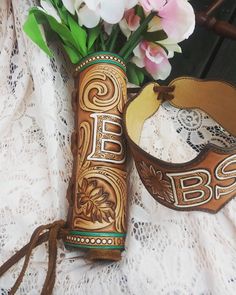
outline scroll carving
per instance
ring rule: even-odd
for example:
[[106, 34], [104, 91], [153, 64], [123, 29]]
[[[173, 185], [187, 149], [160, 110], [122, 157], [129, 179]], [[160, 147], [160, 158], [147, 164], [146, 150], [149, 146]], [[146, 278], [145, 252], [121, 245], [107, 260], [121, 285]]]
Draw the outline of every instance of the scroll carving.
[[122, 111], [127, 98], [126, 95], [126, 78], [123, 65], [121, 65], [117, 62], [110, 62], [112, 56], [108, 60], [104, 60], [93, 63], [86, 63], [86, 67], [80, 70], [78, 82], [78, 103], [77, 110], [78, 114], [77, 127], [78, 132], [77, 143], [76, 166], [74, 178], [74, 200], [72, 217], [70, 221], [72, 231], [68, 235], [65, 242], [68, 245], [84, 248], [97, 249], [123, 249], [126, 229], [126, 205], [127, 201], [126, 182], [126, 152], [122, 124]]

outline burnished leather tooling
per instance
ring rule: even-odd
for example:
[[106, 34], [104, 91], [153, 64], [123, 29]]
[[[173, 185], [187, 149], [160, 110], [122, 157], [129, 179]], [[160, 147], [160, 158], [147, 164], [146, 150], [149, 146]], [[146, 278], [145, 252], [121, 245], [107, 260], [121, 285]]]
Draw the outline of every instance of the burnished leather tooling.
[[144, 87], [137, 96], [127, 104], [124, 116], [125, 126], [125, 131], [136, 165], [138, 172], [143, 183], [151, 195], [160, 203], [172, 209], [179, 210], [200, 210], [212, 213], [216, 213], [228, 202], [236, 195], [236, 145], [227, 148], [221, 148], [209, 142], [196, 158], [186, 163], [169, 163], [156, 158], [141, 149], [139, 145], [139, 141], [144, 121], [155, 113], [158, 109], [162, 101], [158, 98], [166, 99], [171, 99], [171, 104], [179, 108], [199, 108], [208, 114], [231, 134], [235, 136], [236, 134], [235, 114], [236, 108], [236, 88], [229, 84], [219, 81], [203, 81], [191, 78], [184, 77], [172, 81], [169, 86], [171, 93], [165, 96], [166, 88], [157, 96], [156, 89], [161, 87], [155, 83], [151, 83]]
[[77, 78], [75, 84], [76, 92], [74, 96], [76, 100], [74, 107], [76, 115], [76, 128], [77, 132], [74, 136], [75, 142], [72, 148], [75, 158], [74, 172], [72, 179], [73, 187], [70, 193], [70, 211], [68, 219], [70, 231], [65, 239], [65, 244], [69, 246], [89, 249], [89, 257], [93, 259], [109, 259], [116, 260], [120, 259], [120, 251], [124, 249], [124, 245], [126, 229], [126, 204], [127, 200], [126, 185], [126, 154], [122, 123], [122, 117], [123, 109], [127, 99], [126, 88], [125, 63], [116, 55], [103, 52], [89, 56], [81, 62], [77, 69]]

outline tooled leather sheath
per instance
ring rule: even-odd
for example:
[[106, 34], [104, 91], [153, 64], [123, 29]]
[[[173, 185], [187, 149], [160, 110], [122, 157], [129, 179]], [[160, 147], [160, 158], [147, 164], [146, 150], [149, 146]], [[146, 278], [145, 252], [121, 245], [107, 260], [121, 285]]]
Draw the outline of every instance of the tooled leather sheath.
[[76, 113], [76, 127], [77, 133], [73, 136], [75, 143], [72, 148], [75, 158], [75, 163], [73, 177], [72, 199], [70, 195], [70, 212], [68, 219], [70, 230], [64, 241], [67, 246], [88, 249], [93, 252], [92, 259], [112, 259], [116, 260], [120, 258], [120, 251], [124, 249], [126, 226], [126, 205], [127, 201], [126, 174], [126, 154], [122, 123], [122, 112], [127, 99], [125, 64], [118, 56], [109, 53], [102, 53], [95, 55], [91, 55], [81, 62], [77, 69], [77, 78], [74, 86], [79, 90], [74, 94], [76, 101], [74, 105]]

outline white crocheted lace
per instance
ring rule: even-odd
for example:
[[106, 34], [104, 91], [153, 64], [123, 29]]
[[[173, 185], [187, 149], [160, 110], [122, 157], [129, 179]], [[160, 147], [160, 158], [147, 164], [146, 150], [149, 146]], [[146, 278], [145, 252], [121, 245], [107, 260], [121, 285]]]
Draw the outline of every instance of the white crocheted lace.
[[[66, 217], [67, 211], [66, 191], [71, 173], [72, 159], [70, 148], [70, 137], [73, 127], [73, 114], [71, 108], [72, 79], [70, 74], [71, 70], [65, 66], [67, 62], [58, 48], [54, 48], [55, 58], [50, 59], [28, 40], [22, 31], [22, 25], [25, 21], [28, 9], [36, 3], [32, 0], [0, 0], [0, 265], [28, 242], [35, 227]], [[231, 201], [216, 215], [199, 212], [176, 212], [157, 203], [148, 193], [142, 184], [131, 162], [129, 177], [129, 209], [128, 232], [125, 250], [121, 261], [115, 263], [89, 262], [83, 259], [84, 253], [79, 251], [71, 252], [65, 250], [62, 241], [58, 242], [59, 251], [54, 295], [118, 295], [122, 294], [129, 295], [201, 295], [236, 295], [236, 199]], [[210, 140], [223, 146], [235, 143], [235, 138], [231, 137], [220, 127], [203, 113], [198, 111], [186, 111], [176, 109], [167, 104], [161, 107], [156, 115], [145, 122], [141, 146], [157, 157], [170, 162], [183, 162], [194, 158], [204, 144]], [[35, 250], [22, 284], [17, 294], [26, 295], [35, 295], [40, 294], [47, 268], [47, 243]], [[12, 286], [21, 269], [22, 260], [0, 279], [0, 294], [7, 294], [7, 290]]]

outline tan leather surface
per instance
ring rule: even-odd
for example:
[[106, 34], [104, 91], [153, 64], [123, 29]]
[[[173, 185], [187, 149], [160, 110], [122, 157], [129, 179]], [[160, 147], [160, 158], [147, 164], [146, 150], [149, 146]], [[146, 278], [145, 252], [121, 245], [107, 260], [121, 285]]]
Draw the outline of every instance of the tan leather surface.
[[[236, 146], [231, 148], [223, 149], [212, 144], [208, 144], [195, 159], [189, 162], [181, 164], [173, 164], [165, 162], [152, 156], [141, 149], [138, 145], [143, 125], [146, 119], [154, 114], [158, 109], [161, 103], [157, 98], [157, 93], [153, 92], [153, 87], [159, 84], [151, 83], [139, 91], [141, 92], [131, 101], [127, 104], [124, 116], [125, 131], [136, 165], [138, 171], [142, 181], [150, 193], [157, 201], [170, 208], [178, 210], [201, 210], [215, 213], [221, 209], [226, 203], [236, 195]], [[199, 108], [207, 113], [228, 131], [231, 135], [236, 135], [235, 113], [236, 109], [236, 88], [229, 84], [219, 81], [203, 81], [185, 77], [174, 80], [169, 84], [175, 86], [173, 93], [174, 97], [170, 104], [180, 108]]]
[[78, 78], [75, 83], [75, 88], [73, 108], [76, 114], [76, 132], [72, 139], [72, 150], [75, 157], [74, 162], [74, 170], [72, 178], [73, 186], [68, 192], [70, 207], [68, 218], [68, 225], [70, 232], [65, 239], [66, 245], [87, 249], [92, 252], [87, 255], [92, 259], [111, 259], [111, 254], [114, 250], [114, 260], [118, 259], [117, 251], [123, 250], [125, 241], [126, 225], [127, 188], [126, 181], [126, 146], [123, 134], [122, 119], [122, 112], [127, 99], [126, 88], [126, 78], [125, 73], [117, 60], [111, 60], [111, 56], [107, 56], [102, 55], [99, 59], [88, 58], [84, 63], [78, 74]]

